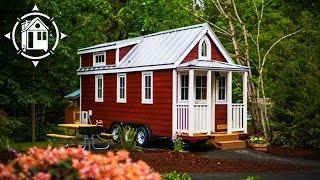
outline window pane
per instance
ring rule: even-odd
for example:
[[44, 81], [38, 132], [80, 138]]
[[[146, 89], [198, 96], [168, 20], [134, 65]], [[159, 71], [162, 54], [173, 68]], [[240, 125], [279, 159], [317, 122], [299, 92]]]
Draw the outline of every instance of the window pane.
[[202, 88], [201, 93], [201, 99], [204, 100], [206, 99], [207, 91], [207, 89], [206, 88]]
[[206, 57], [207, 57], [207, 45], [205, 41], [202, 42], [201, 56]]
[[40, 40], [41, 40], [41, 32], [37, 32], [37, 39]]
[[201, 89], [200, 88], [196, 88], [196, 99], [199, 100], [201, 99]]
[[46, 32], [45, 32], [43, 32], [43, 38], [41, 39], [45, 40], [48, 39], [46, 38], [47, 34]]
[[206, 89], [207, 85], [207, 77], [206, 76], [202, 76], [202, 86], [200, 87], [205, 87]]
[[201, 87], [201, 76], [196, 76], [196, 87]]

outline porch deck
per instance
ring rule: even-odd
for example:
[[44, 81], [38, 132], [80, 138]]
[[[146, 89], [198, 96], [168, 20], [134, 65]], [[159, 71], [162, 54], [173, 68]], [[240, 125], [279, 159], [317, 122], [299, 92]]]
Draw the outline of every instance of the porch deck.
[[246, 148], [246, 139], [247, 139], [249, 135], [248, 133], [240, 132], [234, 132], [230, 134], [226, 132], [217, 132], [210, 134], [206, 134], [202, 133], [194, 134], [191, 137], [190, 135], [186, 133], [178, 134], [177, 136], [183, 139], [191, 142], [206, 141], [210, 141], [215, 147], [223, 150], [232, 149], [237, 149]]

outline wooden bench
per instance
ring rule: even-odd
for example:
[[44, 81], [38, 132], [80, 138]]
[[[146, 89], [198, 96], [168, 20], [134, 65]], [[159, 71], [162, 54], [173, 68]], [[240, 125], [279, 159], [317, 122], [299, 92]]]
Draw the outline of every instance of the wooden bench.
[[76, 139], [78, 137], [74, 136], [67, 135], [57, 134], [47, 134], [48, 137], [59, 138], [64, 139], [68, 139], [68, 140], [72, 139]]
[[101, 133], [98, 135], [110, 138], [114, 137], [113, 136], [113, 134], [105, 133]]

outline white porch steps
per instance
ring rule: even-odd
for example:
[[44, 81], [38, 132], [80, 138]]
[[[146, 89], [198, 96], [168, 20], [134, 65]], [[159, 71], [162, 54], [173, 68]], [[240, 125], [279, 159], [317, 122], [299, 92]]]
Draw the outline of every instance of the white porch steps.
[[246, 141], [242, 140], [239, 139], [239, 134], [224, 134], [218, 133], [220, 134], [213, 134], [211, 135], [212, 137], [211, 141], [213, 145], [217, 148], [224, 150], [231, 149], [241, 149], [246, 148]]

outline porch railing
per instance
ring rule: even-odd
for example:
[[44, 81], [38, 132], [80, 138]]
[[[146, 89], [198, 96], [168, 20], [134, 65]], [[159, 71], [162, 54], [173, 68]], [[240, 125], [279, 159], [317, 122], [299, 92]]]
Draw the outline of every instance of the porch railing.
[[178, 104], [177, 107], [177, 130], [180, 132], [184, 133], [188, 133], [189, 131], [189, 105], [185, 104]]
[[195, 104], [194, 107], [194, 116], [195, 114], [194, 121], [194, 127], [193, 129], [194, 133], [207, 133], [210, 126], [210, 120], [208, 120], [208, 112], [207, 114], [208, 109], [208, 105], [206, 104]]
[[[208, 105], [206, 104], [197, 104], [193, 106], [194, 108], [194, 117], [190, 118], [189, 104], [179, 104], [176, 106], [177, 110], [177, 131], [181, 133], [208, 133], [210, 125], [210, 121], [208, 118]], [[192, 123], [189, 121], [193, 121]]]
[[232, 131], [244, 131], [244, 104], [240, 104], [236, 103], [238, 104], [232, 104]]

